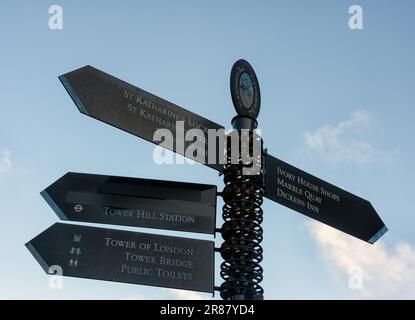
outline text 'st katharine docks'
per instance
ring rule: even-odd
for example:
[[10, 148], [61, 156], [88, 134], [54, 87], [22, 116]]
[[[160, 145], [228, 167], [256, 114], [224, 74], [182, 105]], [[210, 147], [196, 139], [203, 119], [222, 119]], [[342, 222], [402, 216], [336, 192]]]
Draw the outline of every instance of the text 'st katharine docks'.
[[[123, 130], [153, 143], [153, 135], [156, 130], [162, 128], [169, 129], [175, 133], [176, 121], [184, 121], [184, 131], [195, 128], [202, 129], [205, 135], [205, 141], [207, 145], [207, 129], [224, 129], [220, 125], [134, 86], [90, 66], [86, 66], [58, 77], [80, 111], [84, 114]], [[208, 156], [206, 152], [204, 164], [219, 171], [223, 170], [223, 164], [219, 164], [219, 161], [209, 165]], [[192, 142], [184, 140], [184, 148], [176, 148], [176, 140], [171, 150], [185, 156], [184, 151]], [[217, 150], [216, 155], [219, 155], [219, 150]]]

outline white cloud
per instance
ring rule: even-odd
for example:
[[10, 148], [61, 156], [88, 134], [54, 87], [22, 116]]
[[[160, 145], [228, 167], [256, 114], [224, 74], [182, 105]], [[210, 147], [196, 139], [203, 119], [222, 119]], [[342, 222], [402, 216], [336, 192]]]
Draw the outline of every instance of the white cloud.
[[126, 298], [129, 300], [152, 300], [156, 299], [165, 300], [204, 300], [211, 299], [211, 294], [206, 293], [202, 293], [191, 291], [175, 289], [164, 288], [159, 295], [152, 293], [151, 295], [141, 294], [135, 294]]
[[349, 119], [340, 122], [334, 125], [327, 124], [317, 129], [313, 132], [305, 132], [304, 137], [305, 149], [312, 155], [319, 155], [325, 160], [332, 163], [344, 162], [348, 162], [356, 164], [366, 164], [376, 162], [387, 162], [394, 161], [399, 155], [399, 150], [385, 150], [375, 145], [371, 140], [376, 139], [374, 136], [376, 124], [374, 117], [368, 112], [364, 110], [360, 110], [352, 113]]
[[208, 294], [204, 294], [192, 291], [173, 289], [167, 289], [169, 292], [170, 299], [179, 300], [200, 300], [207, 299]]
[[[368, 244], [318, 222], [308, 223], [311, 235], [315, 239], [323, 258], [336, 273], [340, 278], [344, 280], [344, 284], [361, 297], [365, 298], [398, 299], [415, 299], [415, 248], [407, 242], [403, 242], [395, 246], [393, 250], [388, 249], [382, 241], [379, 241], [373, 245]], [[361, 288], [356, 288], [350, 287], [351, 282], [356, 275], [356, 272], [362, 272], [361, 277]]]
[[11, 154], [10, 150], [6, 149], [2, 151], [0, 158], [0, 175], [9, 174], [12, 168]]

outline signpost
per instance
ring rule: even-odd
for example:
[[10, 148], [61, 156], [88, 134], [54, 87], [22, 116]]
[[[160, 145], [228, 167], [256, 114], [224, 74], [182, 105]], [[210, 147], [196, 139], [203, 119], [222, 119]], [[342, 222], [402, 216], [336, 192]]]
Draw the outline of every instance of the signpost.
[[214, 266], [214, 243], [210, 241], [116, 230], [68, 224], [56, 223], [26, 244], [26, 246], [41, 266], [45, 272], [53, 274], [59, 267], [64, 276], [121, 282], [208, 292], [213, 292]]
[[[27, 246], [46, 272], [53, 273], [50, 268], [54, 266], [62, 269], [62, 275], [210, 292], [217, 290], [225, 300], [250, 299], [263, 299], [263, 290], [259, 283], [263, 280], [263, 270], [260, 264], [263, 258], [262, 241], [263, 197], [267, 198], [369, 243], [375, 243], [388, 229], [369, 202], [280, 160], [264, 152], [262, 139], [255, 133], [260, 107], [260, 88], [255, 72], [247, 61], [239, 60], [232, 67], [230, 82], [232, 100], [238, 115], [232, 119], [233, 133], [238, 132], [237, 150], [226, 135], [221, 143], [215, 143], [215, 155], [209, 154], [209, 129], [222, 130], [222, 126], [90, 66], [86, 66], [58, 77], [80, 112], [149, 141], [158, 144], [155, 134], [158, 129], [168, 129], [176, 135], [171, 145], [162, 144], [165, 148], [200, 162], [223, 174], [225, 186], [222, 192], [216, 193], [216, 186], [209, 185], [76, 173], [68, 173], [40, 193], [62, 220], [144, 227], [213, 234], [220, 232], [224, 241], [219, 248], [214, 248], [214, 242], [208, 241], [57, 223], [29, 242]], [[201, 129], [205, 146], [201, 159], [184, 151], [194, 142], [185, 138], [190, 129]], [[225, 280], [220, 287], [215, 287], [213, 273], [214, 251], [219, 251], [223, 259], [220, 275]], [[223, 196], [223, 226], [216, 229], [216, 194]], [[259, 164], [259, 169], [254, 175], [243, 170], [250, 166], [243, 160], [246, 152], [251, 156], [252, 164]], [[244, 146], [241, 131], [248, 131], [248, 142]]]
[[214, 234], [215, 230], [216, 210], [216, 186], [200, 184], [144, 179], [77, 173], [69, 172], [40, 193], [58, 216], [63, 220], [132, 226]]
[[[220, 288], [221, 297], [226, 300], [263, 299], [263, 289], [259, 284], [263, 278], [263, 270], [260, 264], [263, 258], [261, 243], [263, 238], [263, 230], [261, 226], [263, 215], [261, 205], [263, 201], [264, 185], [264, 180], [262, 140], [256, 133], [257, 123], [256, 119], [260, 109], [260, 90], [256, 74], [248, 62], [244, 60], [238, 60], [232, 67], [230, 82], [231, 95], [237, 115], [232, 120], [233, 131], [238, 133], [239, 138], [240, 150], [233, 150], [232, 143], [227, 150], [227, 163], [223, 171], [225, 187], [222, 193], [225, 204], [222, 215], [224, 223], [221, 229], [221, 233], [224, 240], [221, 247], [221, 255], [224, 261], [221, 265], [221, 274], [224, 281]], [[245, 168], [258, 165], [258, 170], [256, 174], [249, 174]], [[246, 155], [253, 158], [251, 165], [243, 160]], [[247, 141], [243, 141], [243, 131], [248, 131]], [[260, 139], [259, 147], [253, 143]], [[237, 158], [238, 162], [232, 162], [232, 158]]]

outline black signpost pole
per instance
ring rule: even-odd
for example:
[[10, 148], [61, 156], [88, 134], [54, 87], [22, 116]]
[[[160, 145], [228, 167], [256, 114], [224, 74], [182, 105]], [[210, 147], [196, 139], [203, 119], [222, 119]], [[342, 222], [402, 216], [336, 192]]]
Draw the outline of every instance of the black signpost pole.
[[[263, 213], [261, 208], [264, 192], [264, 167], [263, 146], [261, 137], [256, 134], [257, 123], [256, 118], [259, 114], [260, 104], [260, 93], [258, 81], [253, 68], [244, 60], [239, 60], [234, 65], [231, 72], [230, 84], [233, 103], [238, 115], [232, 119], [232, 125], [234, 130], [227, 139], [226, 162], [223, 172], [225, 185], [222, 195], [225, 203], [223, 207], [223, 217], [224, 223], [221, 229], [221, 233], [224, 241], [221, 247], [221, 255], [224, 260], [221, 266], [221, 277], [225, 280], [220, 287], [221, 297], [225, 300], [263, 300], [263, 289], [259, 284], [263, 278], [263, 270], [260, 264], [263, 257], [263, 251], [260, 244], [263, 238], [263, 230], [260, 225], [263, 219]], [[232, 139], [237, 136], [237, 145]]]
[[[224, 169], [224, 181], [225, 185], [222, 195], [225, 203], [223, 207], [223, 218], [224, 222], [221, 231], [224, 241], [221, 247], [221, 255], [224, 261], [221, 265], [221, 275], [224, 281], [221, 287], [221, 297], [225, 300], [244, 300], [263, 299], [263, 289], [259, 284], [262, 280], [263, 269], [260, 265], [263, 251], [260, 245], [263, 237], [263, 231], [260, 225], [263, 219], [263, 213], [261, 207], [264, 192], [262, 139], [253, 132], [257, 125], [256, 120], [245, 116], [236, 116], [232, 122], [233, 127], [238, 133], [239, 155], [237, 164], [231, 162], [232, 152], [230, 143], [228, 140], [227, 155], [227, 162]], [[243, 169], [255, 165], [260, 165], [258, 174], [245, 175]], [[248, 151], [251, 156], [254, 155], [253, 162], [249, 164], [244, 163], [241, 154]], [[253, 139], [260, 139], [260, 152], [255, 153]], [[243, 129], [247, 130], [249, 136], [248, 140], [241, 139]]]

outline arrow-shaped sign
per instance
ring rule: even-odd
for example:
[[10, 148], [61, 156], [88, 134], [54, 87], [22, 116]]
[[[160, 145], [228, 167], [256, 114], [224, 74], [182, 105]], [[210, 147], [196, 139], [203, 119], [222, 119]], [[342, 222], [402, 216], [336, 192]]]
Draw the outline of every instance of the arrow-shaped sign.
[[358, 238], [373, 244], [377, 240], [387, 231], [387, 228], [378, 215], [372, 206], [370, 202], [322, 180], [280, 160], [267, 154], [266, 159], [266, 189], [265, 196], [274, 201], [288, 207], [305, 215]]
[[210, 185], [145, 179], [78, 173], [71, 172], [66, 174], [40, 193], [58, 216], [64, 220], [143, 227], [156, 228], [213, 234], [215, 230], [216, 206], [216, 186]]
[[[80, 112], [149, 141], [157, 144], [161, 142], [152, 140], [157, 129], [168, 129], [176, 135], [171, 147], [166, 148], [185, 156], [186, 150], [194, 141], [185, 141], [185, 134], [191, 129], [201, 129], [204, 134], [205, 147], [204, 159], [202, 163], [219, 171], [223, 171], [223, 165], [219, 161], [209, 164], [207, 151], [208, 147], [208, 129], [224, 129], [220, 125], [204, 118], [183, 108], [127, 83], [90, 66], [86, 66], [58, 77], [76, 105]], [[219, 143], [215, 144], [216, 152], [216, 158], [220, 156]], [[176, 128], [177, 121], [182, 121], [183, 128]], [[194, 160], [198, 161], [198, 157], [190, 157]], [[223, 147], [220, 154], [224, 153]]]
[[208, 292], [213, 292], [214, 270], [214, 242], [208, 241], [108, 229], [60, 223], [56, 223], [26, 244], [27, 247], [46, 273], [74, 277], [121, 282]]

